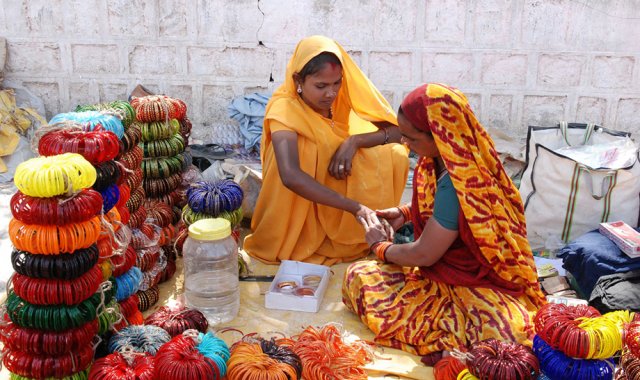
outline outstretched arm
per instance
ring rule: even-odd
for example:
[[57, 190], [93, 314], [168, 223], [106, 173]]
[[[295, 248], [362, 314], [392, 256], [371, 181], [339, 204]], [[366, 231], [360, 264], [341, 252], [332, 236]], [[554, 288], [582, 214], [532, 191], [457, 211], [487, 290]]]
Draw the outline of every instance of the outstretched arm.
[[[430, 218], [425, 226], [423, 232], [417, 241], [405, 244], [393, 244], [386, 249], [385, 258], [387, 262], [394, 263], [403, 266], [430, 266], [436, 263], [445, 253], [457, 238], [459, 234], [457, 230], [449, 230], [438, 223], [435, 218]], [[365, 237], [368, 244], [374, 247], [382, 241], [386, 241], [387, 233], [383, 225], [370, 218], [365, 218], [361, 220], [366, 231]]]
[[368, 214], [375, 214], [372, 210], [356, 201], [336, 192], [321, 184], [308, 174], [301, 170], [300, 165], [298, 147], [297, 142], [298, 136], [295, 132], [289, 131], [277, 131], [272, 134], [272, 142], [281, 179], [285, 187], [308, 200], [325, 205], [347, 211], [356, 216], [364, 216]]

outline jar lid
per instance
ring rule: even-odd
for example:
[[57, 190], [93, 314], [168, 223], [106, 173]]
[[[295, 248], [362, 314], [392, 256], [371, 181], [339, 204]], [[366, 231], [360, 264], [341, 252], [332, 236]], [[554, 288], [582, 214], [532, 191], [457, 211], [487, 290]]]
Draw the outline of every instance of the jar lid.
[[197, 221], [189, 226], [188, 231], [189, 237], [198, 240], [219, 240], [228, 237], [231, 233], [231, 228], [230, 223], [228, 220], [221, 218], [210, 218]]

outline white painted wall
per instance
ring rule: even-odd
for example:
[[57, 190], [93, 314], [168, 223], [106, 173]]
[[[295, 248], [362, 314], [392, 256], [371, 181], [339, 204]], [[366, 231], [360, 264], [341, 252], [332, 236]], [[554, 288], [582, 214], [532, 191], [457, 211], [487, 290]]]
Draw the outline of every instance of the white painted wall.
[[424, 81], [442, 81], [465, 90], [485, 126], [500, 128], [522, 137], [528, 124], [551, 125], [560, 120], [595, 122], [608, 127], [640, 133], [640, 24], [640, 1], [631, 0], [297, 0], [0, 0], [0, 36], [6, 37], [8, 49], [4, 83], [25, 86], [44, 99], [48, 116], [73, 109], [75, 105], [125, 98], [138, 82], [155, 91], [184, 99], [189, 107], [188, 114], [195, 124], [195, 136], [210, 142], [218, 125], [229, 124], [225, 109], [232, 97], [257, 91], [271, 91], [282, 81], [287, 60], [299, 38], [322, 33], [340, 41], [395, 107], [407, 92]]

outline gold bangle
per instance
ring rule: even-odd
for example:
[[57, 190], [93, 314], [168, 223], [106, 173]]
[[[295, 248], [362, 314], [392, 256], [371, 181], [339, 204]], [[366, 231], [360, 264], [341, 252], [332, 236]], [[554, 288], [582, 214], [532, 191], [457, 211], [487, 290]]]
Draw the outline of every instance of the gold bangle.
[[306, 286], [316, 288], [318, 287], [322, 279], [323, 278], [319, 275], [304, 275], [302, 281], [303, 281], [303, 285]]
[[294, 291], [293, 290], [297, 288], [297, 283], [294, 281], [281, 281], [276, 285], [280, 292], [286, 293], [290, 293]]
[[304, 296], [314, 296], [315, 294], [315, 290], [309, 287], [299, 287], [295, 289], [294, 294], [301, 297]]

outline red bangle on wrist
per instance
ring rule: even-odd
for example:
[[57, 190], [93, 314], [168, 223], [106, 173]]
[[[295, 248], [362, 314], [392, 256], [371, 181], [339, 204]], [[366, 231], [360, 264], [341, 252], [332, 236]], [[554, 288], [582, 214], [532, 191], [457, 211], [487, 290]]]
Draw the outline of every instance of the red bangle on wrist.
[[371, 250], [377, 257], [377, 258], [384, 262], [388, 262], [386, 260], [386, 252], [393, 243], [392, 243], [388, 241], [380, 241], [375, 243], [371, 246]]
[[403, 216], [405, 224], [406, 223], [410, 221], [411, 221], [411, 210], [409, 206], [407, 205], [400, 205], [402, 206], [397, 206], [398, 209], [401, 213]]

